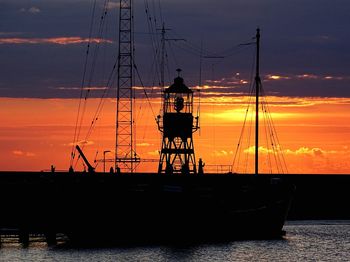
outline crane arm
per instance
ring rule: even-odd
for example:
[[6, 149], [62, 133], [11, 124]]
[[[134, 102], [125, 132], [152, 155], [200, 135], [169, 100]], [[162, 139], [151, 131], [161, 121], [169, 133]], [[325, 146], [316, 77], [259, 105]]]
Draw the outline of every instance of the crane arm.
[[88, 171], [89, 173], [93, 173], [95, 170], [89, 162], [79, 146], [80, 145], [76, 145], [76, 148], [83, 160], [87, 166], [88, 167]]

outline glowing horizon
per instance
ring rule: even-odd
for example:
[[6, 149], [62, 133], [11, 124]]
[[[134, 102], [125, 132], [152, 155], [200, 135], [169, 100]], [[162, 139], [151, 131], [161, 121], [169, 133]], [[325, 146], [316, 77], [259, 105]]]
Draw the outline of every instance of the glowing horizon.
[[[346, 98], [310, 98], [268, 97], [273, 113], [274, 120], [288, 168], [289, 173], [350, 173], [350, 139], [348, 135], [350, 128], [347, 114], [342, 112], [348, 112], [350, 108], [350, 100]], [[78, 100], [74, 99], [52, 99], [0, 98], [2, 104], [6, 110], [1, 113], [2, 125], [0, 129], [1, 153], [0, 170], [25, 170], [36, 171], [49, 169], [52, 163], [59, 170], [67, 170], [69, 166], [70, 152], [72, 144]], [[220, 165], [228, 166], [232, 164], [244, 115], [244, 106], [245, 97], [210, 97], [202, 99], [201, 107], [201, 131], [194, 134], [194, 140], [197, 162], [200, 157], [206, 162], [208, 172], [210, 166], [214, 167]], [[90, 99], [86, 114], [86, 120], [83, 124], [79, 141], [84, 141], [86, 155], [92, 163], [98, 150], [97, 159], [102, 159], [102, 150], [110, 150], [106, 157], [111, 159], [115, 147], [114, 143], [115, 101], [111, 99], [106, 99], [104, 111], [92, 136], [86, 142], [84, 137], [99, 99]], [[146, 99], [137, 99], [135, 108], [143, 109], [135, 113], [135, 119], [137, 123], [136, 136], [137, 153], [143, 158], [157, 159], [159, 155], [160, 141], [161, 137]], [[264, 157], [264, 153], [268, 152], [268, 146], [261, 144], [260, 152], [262, 172], [268, 172]], [[156, 171], [157, 163], [142, 164], [137, 171]], [[248, 145], [244, 150], [251, 170], [253, 163], [251, 159], [252, 145]], [[156, 115], [159, 109], [159, 99], [150, 99]], [[102, 171], [102, 163], [97, 166], [97, 171]], [[76, 168], [81, 170], [83, 166], [79, 163]]]

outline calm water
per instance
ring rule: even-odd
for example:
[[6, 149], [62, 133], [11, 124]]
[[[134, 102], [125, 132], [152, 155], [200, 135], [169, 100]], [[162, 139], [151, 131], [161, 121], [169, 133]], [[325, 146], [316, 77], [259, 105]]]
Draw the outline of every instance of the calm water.
[[14, 243], [5, 243], [0, 250], [0, 261], [110, 261], [312, 261], [350, 261], [350, 221], [304, 221], [300, 222], [290, 222], [284, 227], [288, 235], [282, 240], [237, 241], [221, 244], [210, 244], [187, 247], [171, 246], [157, 246], [121, 248], [89, 249], [75, 249], [51, 247], [47, 247], [45, 243], [33, 243], [27, 248], [23, 248], [19, 245]]

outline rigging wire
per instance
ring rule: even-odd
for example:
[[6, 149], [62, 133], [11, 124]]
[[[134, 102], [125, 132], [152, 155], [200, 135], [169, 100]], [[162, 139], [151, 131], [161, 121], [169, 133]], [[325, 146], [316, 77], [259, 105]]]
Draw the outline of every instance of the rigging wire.
[[[275, 126], [273, 122], [266, 98], [266, 96], [262, 88], [262, 104], [261, 102], [264, 124], [265, 132], [267, 160], [267, 164], [272, 175], [273, 171], [273, 166], [272, 164], [271, 153], [278, 173], [288, 173], [288, 171], [284, 155], [284, 152], [279, 141]], [[246, 111], [245, 117], [243, 125], [237, 146], [236, 152], [234, 156], [233, 163], [233, 169], [239, 170], [240, 155], [244, 148], [244, 144], [243, 135], [246, 129], [247, 121], [247, 117], [250, 105], [252, 102], [251, 100], [254, 96], [254, 89], [250, 96], [250, 100], [248, 103], [248, 108]], [[248, 127], [247, 149], [250, 149], [251, 130], [253, 119], [253, 112], [250, 114], [251, 118]], [[245, 166], [245, 173], [247, 172], [248, 158], [249, 152], [247, 152], [246, 157], [244, 162]]]
[[[274, 139], [274, 135], [271, 127], [269, 121], [268, 117], [267, 119], [268, 123], [267, 124], [268, 132], [268, 136], [267, 143], [265, 144], [269, 145], [269, 143], [271, 143], [273, 154], [274, 160], [276, 164], [277, 172], [279, 173], [281, 172], [280, 167], [280, 162], [278, 158], [278, 152], [276, 152], [275, 147], [276, 144]], [[267, 115], [266, 115], [267, 117], [269, 116]], [[264, 110], [263, 112], [265, 112]], [[266, 112], [267, 114], [267, 111]]]
[[176, 56], [175, 57], [175, 53], [172, 46], [170, 42], [168, 42], [170, 52], [170, 56], [171, 55], [173, 60], [175, 64], [176, 69], [177, 68], [180, 68], [179, 63]]
[[78, 137], [77, 133], [78, 129], [78, 124], [80, 115], [80, 111], [82, 100], [85, 82], [85, 78], [87, 70], [88, 61], [92, 34], [93, 27], [95, 14], [96, 4], [96, 0], [94, 0], [92, 8], [90, 25], [89, 32], [88, 42], [87, 47], [84, 65], [83, 68], [83, 73], [81, 83], [80, 92], [80, 96], [78, 106], [78, 110], [75, 124], [75, 128], [73, 141], [72, 145], [70, 162], [70, 166], [72, 166], [74, 158], [75, 158], [75, 144], [77, 143]]
[[[94, 75], [96, 67], [97, 60], [100, 47], [100, 43], [103, 41], [99, 41], [96, 45], [95, 47], [93, 56], [92, 65], [90, 69], [90, 75], [88, 85], [88, 87], [91, 87], [91, 85]], [[104, 26], [108, 12], [108, 6], [109, 0], [105, 0], [104, 8], [103, 12], [101, 16], [99, 28], [98, 33], [98, 39], [102, 39], [102, 36], [104, 32]]]
[[148, 31], [149, 34], [152, 47], [153, 55], [153, 59], [154, 63], [153, 63], [151, 68], [150, 69], [150, 76], [152, 71], [153, 65], [155, 68], [155, 72], [157, 79], [158, 77], [158, 83], [156, 84], [160, 85], [160, 74], [158, 66], [156, 66], [158, 60], [158, 56], [160, 55], [159, 49], [160, 51], [160, 43], [155, 36], [158, 34], [156, 29], [157, 27], [156, 23], [156, 19], [155, 17], [153, 18], [150, 11], [149, 6], [148, 0], [145, 0], [144, 2]]
[[285, 173], [288, 173], [288, 170], [286, 162], [284, 155], [284, 151], [280, 142], [276, 128], [272, 118], [270, 108], [269, 110], [269, 105], [266, 100], [266, 96], [264, 90], [263, 91], [263, 99], [265, 100], [264, 105], [265, 103], [266, 110], [268, 114], [268, 118], [270, 127], [273, 133], [274, 144], [280, 154], [277, 156], [283, 160], [279, 160], [279, 162], [283, 168]]
[[[202, 47], [201, 46], [201, 45], [194, 44], [193, 42], [187, 40], [185, 41], [181, 41], [181, 44], [185, 45], [188, 49], [190, 49], [198, 55], [202, 53], [203, 55], [203, 53], [208, 56], [217, 56], [219, 55], [206, 49]], [[182, 36], [175, 31], [177, 30], [173, 30], [170, 35], [173, 38], [183, 38], [183, 36]]]
[[[269, 140], [269, 136], [268, 136], [270, 132], [269, 132], [268, 128], [267, 117], [267, 112], [264, 106], [264, 103], [262, 103], [262, 111], [264, 116], [263, 117], [265, 133], [266, 144], [267, 148], [267, 164], [269, 168], [271, 174], [273, 173], [272, 166], [271, 157], [269, 151], [270, 153], [270, 143], [268, 142]], [[273, 144], [271, 150], [273, 151]]]
[[[84, 141], [88, 141], [98, 120], [103, 108], [106, 101], [106, 99], [105, 99], [112, 87], [115, 81], [116, 74], [114, 72], [116, 68], [117, 62], [116, 60], [112, 69], [112, 70], [109, 75], [106, 86], [104, 89], [103, 93], [99, 101], [99, 103], [91, 121], [89, 128], [85, 137]], [[85, 144], [83, 144], [82, 146], [82, 150], [84, 148]]]
[[[248, 133], [247, 146], [248, 151], [245, 155], [245, 160], [244, 173], [247, 173], [248, 171], [248, 162], [250, 154], [249, 153], [249, 149], [251, 144], [250, 140], [251, 141], [253, 126], [253, 117], [254, 113], [252, 112], [250, 115], [250, 120], [248, 128], [249, 127]], [[253, 98], [253, 96], [250, 97]]]
[[[169, 59], [167, 50], [165, 50], [165, 59], [166, 63], [165, 61], [167, 71], [168, 79], [169, 82], [171, 82], [171, 78], [170, 67]], [[178, 66], [177, 68], [179, 68]], [[169, 44], [170, 46], [170, 43]]]
[[135, 63], [134, 64], [134, 68], [137, 74], [137, 76], [143, 89], [144, 93], [145, 96], [149, 104], [152, 114], [154, 118], [155, 119], [156, 119], [156, 115], [155, 114], [149, 97], [147, 93], [147, 91], [144, 85], [139, 72], [137, 67]]
[[[146, 0], [144, 1], [147, 25], [149, 37], [151, 43], [152, 51], [151, 67], [150, 65], [147, 79], [149, 79], [149, 84], [151, 87], [150, 95], [152, 95], [154, 91], [156, 86], [160, 86], [160, 68], [159, 66], [161, 58], [160, 59], [161, 54], [160, 49], [161, 51], [161, 43], [157, 36], [161, 35], [157, 31], [157, 20], [156, 16], [152, 14], [152, 11], [155, 15], [155, 5], [152, 1], [153, 11], [150, 10], [149, 5], [149, 1]], [[138, 68], [136, 68], [139, 80], [143, 89], [143, 91], [146, 97], [146, 101], [151, 105], [150, 101], [149, 96], [141, 78], [139, 73]], [[143, 137], [145, 137], [146, 131], [146, 127], [143, 131]], [[139, 117], [141, 117], [140, 113], [145, 113], [143, 109], [138, 112], [140, 112]], [[155, 116], [152, 106], [150, 106], [153, 115]], [[140, 110], [143, 105], [140, 103]]]
[[[101, 50], [102, 52], [101, 56], [102, 58], [102, 62], [101, 60], [102, 65], [97, 68], [100, 69], [101, 81], [101, 86], [106, 86], [106, 84], [104, 83], [109, 76], [109, 72], [107, 72], [107, 65], [109, 69], [109, 65], [107, 63], [107, 56], [108, 58], [107, 51], [108, 43], [104, 42], [102, 42]], [[104, 150], [105, 146], [105, 145], [102, 141], [101, 137], [102, 129], [100, 116], [99, 119], [98, 123], [96, 123], [96, 127], [97, 131], [95, 131], [97, 144], [97, 153]], [[111, 35], [111, 39], [115, 39], [116, 39], [117, 42], [117, 38], [115, 35], [114, 38], [113, 38], [112, 34], [117, 31], [115, 30], [111, 31], [109, 26], [108, 19], [112, 16], [108, 15], [110, 16], [106, 16], [104, 26], [103, 39], [108, 39], [108, 36]], [[96, 154], [94, 161], [94, 163], [96, 163], [95, 169], [96, 169], [98, 165], [97, 158], [98, 154]], [[115, 61], [116, 58], [112, 60]]]
[[[271, 153], [278, 173], [288, 172], [283, 150], [277, 135], [276, 128], [273, 122], [271, 114], [264, 90], [261, 84], [261, 109], [263, 117], [265, 134], [267, 155], [267, 166], [272, 174], [273, 172]], [[256, 85], [254, 80], [254, 85], [249, 94], [250, 100], [249, 98], [248, 107], [246, 111], [242, 129], [239, 138], [237, 145], [236, 151], [233, 159], [232, 168], [234, 169], [237, 164], [236, 170], [239, 170], [240, 155], [244, 148], [244, 133], [246, 129], [247, 119], [247, 115], [250, 107], [251, 101], [255, 94]], [[250, 147], [250, 143], [251, 129], [253, 118], [253, 113], [251, 113], [251, 118], [248, 132], [247, 145], [248, 151]], [[248, 158], [249, 152], [247, 152], [245, 159], [245, 172], [247, 171], [248, 163]], [[255, 63], [253, 63], [251, 73], [251, 83], [253, 83], [253, 74]], [[243, 47], [251, 45], [253, 43], [248, 43], [241, 45]], [[230, 51], [232, 56], [234, 52]], [[236, 54], [239, 50], [235, 51]], [[253, 60], [255, 62], [255, 56]]]
[[218, 53], [217, 55], [228, 57], [231, 56], [232, 53], [236, 52], [236, 50], [241, 48], [249, 46], [255, 44], [255, 42], [250, 41], [253, 39], [249, 39], [247, 40], [239, 42], [241, 43], [231, 45], [231, 47]]
[[162, 11], [161, 0], [158, 0], [158, 4], [159, 16], [161, 20], [161, 24], [165, 23], [164, 22], [163, 15], [162, 16]]
[[[105, 0], [103, 7], [102, 16], [101, 14], [100, 20], [99, 27], [97, 35], [97, 39], [101, 39], [95, 45], [92, 60], [92, 64], [90, 68], [88, 83], [85, 88], [85, 80], [87, 71], [88, 59], [86, 57], [86, 66], [84, 66], [84, 72], [83, 77], [84, 81], [82, 81], [82, 92], [86, 89], [82, 110], [80, 110], [81, 104], [79, 106], [79, 110], [77, 118], [77, 125], [76, 138], [74, 143], [72, 147], [74, 148], [72, 154], [71, 165], [73, 164], [75, 153], [75, 149], [74, 145], [78, 142], [83, 124], [84, 117], [86, 109], [87, 104], [87, 100], [89, 97], [91, 89], [91, 85], [94, 74], [97, 61], [98, 53], [100, 45], [104, 41], [101, 41], [104, 31], [107, 30], [104, 26], [105, 22], [108, 12], [108, 7], [110, 0]], [[92, 20], [90, 26], [88, 49], [90, 49], [94, 20], [96, 5], [96, 0], [94, 2], [93, 15]], [[91, 130], [91, 125], [88, 132], [86, 138], [90, 136]], [[93, 126], [97, 119], [94, 119], [91, 124]], [[87, 52], [87, 56], [88, 56], [90, 52]], [[76, 165], [80, 157], [79, 157], [75, 165]], [[85, 144], [81, 147], [84, 148]], [[83, 140], [87, 142], [87, 139]], [[96, 118], [96, 116], [93, 117]]]
[[97, 119], [98, 120], [104, 105], [106, 101], [105, 97], [107, 96], [113, 85], [115, 80], [116, 74], [114, 74], [114, 72], [116, 68], [117, 63], [116, 61], [110, 73], [110, 74], [105, 88], [101, 97], [96, 111], [91, 122], [91, 123], [90, 127], [88, 131], [85, 139], [87, 140], [91, 134], [93, 129], [93, 127], [96, 123]]
[[[150, 106], [146, 108], [151, 110], [154, 121], [156, 121], [156, 116], [154, 111], [153, 108], [152, 104], [149, 97], [147, 93], [147, 91], [144, 85], [141, 77], [137, 67], [135, 63], [134, 64], [134, 68], [136, 72], [138, 79], [143, 89], [144, 93], [144, 94], [149, 105]], [[147, 124], [146, 126], [143, 130], [143, 141], [144, 139], [146, 134]], [[142, 112], [141, 108], [141, 104], [140, 106], [140, 111], [138, 112]]]
[[[249, 97], [248, 101], [247, 105], [248, 104], [245, 115], [243, 125], [238, 142], [234, 158], [232, 164], [232, 170], [234, 170], [236, 162], [237, 155], [238, 153], [238, 162], [239, 164], [240, 155], [243, 141], [243, 137], [246, 124], [247, 120], [247, 116], [251, 105], [255, 88], [254, 78], [254, 74], [255, 62], [256, 54], [254, 51], [253, 60], [253, 61], [251, 65], [250, 76], [250, 82], [248, 95]], [[253, 120], [250, 120], [250, 126], [252, 121]], [[251, 132], [249, 128], [249, 130], [249, 135]], [[250, 144], [251, 143], [248, 143], [248, 148]], [[238, 172], [238, 167], [240, 166], [237, 166], [237, 170]]]

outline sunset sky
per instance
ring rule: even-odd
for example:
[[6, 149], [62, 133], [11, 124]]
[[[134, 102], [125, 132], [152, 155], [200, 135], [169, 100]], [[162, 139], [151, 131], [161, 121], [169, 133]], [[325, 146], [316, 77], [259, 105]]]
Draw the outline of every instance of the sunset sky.
[[[270, 0], [236, 0], [189, 0], [135, 1], [135, 60], [150, 100], [144, 97], [140, 82], [136, 80], [136, 95], [135, 117], [137, 128], [137, 151], [142, 158], [155, 159], [159, 158], [160, 137], [154, 118], [160, 108], [159, 83], [152, 54], [151, 37], [159, 39], [159, 34], [150, 34], [148, 20], [158, 27], [164, 22], [167, 28], [172, 28], [167, 33], [167, 37], [187, 40], [167, 43], [167, 56], [166, 85], [170, 84], [176, 75], [175, 68], [181, 68], [186, 83], [190, 88], [198, 89], [200, 47], [203, 42], [203, 55], [224, 57], [214, 59], [202, 58], [201, 130], [194, 135], [197, 160], [202, 157], [208, 170], [231, 165], [235, 154], [245, 112], [254, 55], [254, 46], [238, 46], [251, 41], [257, 27], [261, 27], [261, 72], [263, 83], [289, 173], [350, 173], [350, 42], [349, 25], [350, 2], [346, 0], [290, 0], [286, 1]], [[87, 42], [89, 38], [89, 27], [93, 2], [89, 0], [70, 1], [66, 0], [0, 0], [0, 157], [0, 170], [47, 170], [53, 164], [59, 170], [68, 170]], [[84, 137], [101, 95], [105, 89], [107, 77], [116, 59], [117, 53], [117, 15], [118, 1], [102, 1], [96, 1], [96, 18], [94, 22], [93, 32], [97, 31], [104, 2], [108, 3], [106, 22], [102, 39], [93, 34], [92, 48], [100, 43], [98, 66], [90, 82], [90, 98], [87, 102], [87, 109], [80, 140], [84, 142]], [[105, 99], [103, 111], [92, 136], [86, 141], [84, 150], [91, 161], [102, 158], [103, 150], [114, 150], [115, 90], [111, 90]], [[262, 172], [269, 172], [265, 164], [267, 147], [262, 140], [260, 151]], [[248, 171], [252, 171], [252, 147], [247, 145], [243, 153], [250, 159]], [[157, 163], [139, 166], [139, 171], [156, 171]], [[96, 169], [102, 170], [102, 162]], [[82, 169], [79, 162], [76, 169]]]

